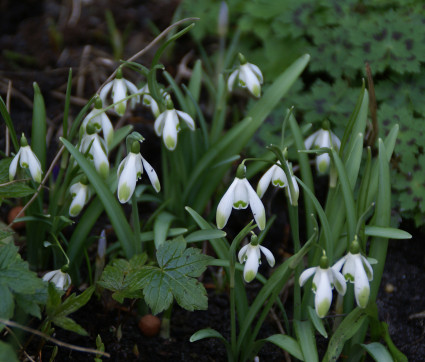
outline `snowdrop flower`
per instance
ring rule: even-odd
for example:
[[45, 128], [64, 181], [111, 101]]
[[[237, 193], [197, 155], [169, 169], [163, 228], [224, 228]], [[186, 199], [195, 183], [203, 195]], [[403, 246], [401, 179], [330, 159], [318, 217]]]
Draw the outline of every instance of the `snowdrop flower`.
[[157, 174], [150, 164], [140, 155], [140, 143], [137, 141], [131, 145], [131, 150], [125, 158], [121, 162], [117, 171], [117, 175], [119, 179], [117, 192], [119, 201], [122, 203], [128, 202], [134, 192], [137, 180], [141, 178], [144, 168], [146, 171], [150, 181], [156, 192], [160, 192], [160, 183]]
[[[111, 91], [113, 103], [117, 103], [114, 107], [117, 114], [121, 116], [125, 114], [127, 104], [127, 100], [123, 99], [127, 97], [127, 90], [131, 94], [137, 94], [138, 90], [136, 86], [131, 82], [123, 78], [122, 70], [120, 67], [117, 71], [115, 79], [107, 83], [101, 90], [99, 95], [104, 105], [106, 102], [106, 98], [109, 92]], [[140, 96], [136, 96], [130, 99], [131, 108], [134, 108], [136, 104], [140, 101]]]
[[373, 277], [373, 270], [368, 260], [360, 252], [360, 246], [356, 238], [350, 245], [350, 251], [334, 265], [335, 270], [340, 270], [343, 265], [342, 273], [347, 281], [354, 283], [354, 288], [356, 303], [361, 308], [365, 308], [368, 303], [370, 291], [369, 281], [372, 281]]
[[51, 282], [54, 283], [57, 289], [65, 290], [69, 289], [68, 288], [71, 284], [71, 277], [60, 269], [52, 271], [51, 271], [45, 274], [42, 279], [47, 282]]
[[179, 119], [180, 118], [186, 123], [190, 130], [194, 131], [195, 127], [194, 121], [190, 115], [184, 112], [174, 109], [171, 100], [167, 103], [167, 110], [160, 114], [155, 121], [154, 126], [155, 131], [158, 136], [162, 135], [164, 143], [168, 150], [173, 151], [177, 144], [177, 137], [178, 133], [181, 129]]
[[[151, 96], [148, 84], [147, 84], [139, 90], [139, 93], [143, 94], [142, 97], [142, 104], [147, 107], [150, 107], [153, 115], [157, 118], [160, 114], [160, 112], [158, 104], [152, 96]], [[170, 102], [170, 98], [169, 94], [162, 89], [160, 89], [160, 95], [164, 98], [166, 102]]]
[[110, 120], [106, 113], [102, 110], [103, 106], [102, 98], [98, 97], [95, 101], [95, 106], [87, 115], [84, 119], [81, 125], [80, 129], [80, 133], [81, 139], [86, 133], [86, 128], [89, 123], [95, 127], [98, 131], [102, 130], [104, 139], [109, 148], [111, 144], [113, 139], [114, 130]]
[[232, 91], [234, 85], [237, 79], [239, 87], [246, 88], [256, 97], [260, 97], [261, 93], [261, 85], [263, 82], [263, 78], [261, 70], [255, 65], [247, 62], [244, 56], [240, 52], [239, 55], [240, 64], [239, 68], [232, 72], [228, 80], [228, 90]]
[[32, 150], [27, 141], [23, 133], [20, 141], [21, 147], [18, 152], [14, 157], [9, 167], [9, 180], [12, 181], [16, 175], [18, 160], [21, 168], [28, 168], [32, 177], [34, 181], [40, 183], [42, 174], [41, 164], [37, 157]]
[[285, 173], [280, 165], [280, 161], [277, 161], [277, 164], [273, 165], [261, 178], [257, 186], [257, 193], [260, 198], [262, 198], [267, 190], [270, 183], [274, 186], [281, 188], [285, 188], [286, 186], [287, 195], [289, 198], [291, 205], [296, 206], [298, 203], [299, 191], [299, 187], [295, 177], [292, 172], [292, 166], [287, 162], [288, 167], [291, 173], [291, 180], [294, 190], [294, 196], [290, 191], [290, 187]]
[[319, 266], [306, 269], [300, 276], [299, 281], [301, 288], [309, 278], [314, 275], [312, 286], [312, 289], [315, 294], [315, 308], [317, 315], [322, 319], [328, 312], [332, 302], [332, 289], [335, 287], [339, 294], [344, 295], [346, 291], [346, 283], [343, 275], [334, 267], [330, 268], [329, 265], [327, 255], [322, 255]]
[[270, 250], [260, 245], [259, 246], [258, 237], [253, 233], [250, 243], [242, 247], [238, 254], [238, 259], [241, 264], [245, 262], [244, 271], [244, 278], [246, 282], [251, 282], [255, 277], [257, 273], [259, 265], [261, 264], [261, 258], [260, 251], [265, 255], [270, 267], [273, 267], [275, 263], [274, 257]]
[[78, 216], [81, 211], [90, 198], [90, 196], [87, 178], [85, 176], [82, 180], [74, 184], [70, 188], [70, 192], [73, 198], [69, 209], [69, 214], [72, 218]]
[[[305, 145], [306, 149], [317, 148], [328, 148], [333, 147], [338, 151], [341, 143], [337, 136], [328, 129], [323, 129], [323, 128], [310, 135], [305, 141]], [[319, 173], [324, 173], [328, 170], [330, 163], [330, 157], [328, 153], [324, 153], [316, 156], [316, 167]]]
[[246, 209], [250, 205], [254, 218], [260, 230], [265, 229], [266, 220], [264, 207], [260, 199], [246, 178], [245, 174], [247, 169], [243, 163], [237, 169], [236, 177], [228, 189], [223, 196], [217, 207], [216, 220], [217, 226], [220, 230], [226, 225], [232, 209]]
[[86, 130], [87, 134], [83, 136], [79, 150], [84, 155], [87, 151], [89, 156], [93, 161], [95, 167], [97, 171], [102, 177], [106, 179], [108, 175], [109, 171], [109, 163], [107, 155], [107, 148], [103, 139], [101, 139], [95, 131], [94, 127], [90, 124], [88, 124]]

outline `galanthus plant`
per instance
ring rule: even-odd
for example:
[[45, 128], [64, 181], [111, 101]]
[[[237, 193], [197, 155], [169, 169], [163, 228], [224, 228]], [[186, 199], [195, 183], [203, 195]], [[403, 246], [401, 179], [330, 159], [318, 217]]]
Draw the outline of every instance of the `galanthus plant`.
[[231, 213], [232, 209], [245, 209], [250, 206], [255, 220], [260, 230], [264, 230], [266, 223], [266, 216], [264, 207], [260, 199], [246, 178], [246, 167], [243, 163], [238, 166], [235, 179], [224, 194], [217, 207], [216, 220], [217, 226], [220, 230], [226, 225]]
[[72, 199], [69, 209], [69, 214], [72, 218], [78, 216], [90, 198], [90, 192], [87, 178], [84, 176], [81, 180], [73, 184], [70, 188], [70, 192]]
[[97, 134], [94, 125], [88, 124], [86, 128], [86, 133], [82, 138], [79, 150], [83, 153], [88, 153], [98, 173], [104, 178], [108, 177], [109, 170], [109, 166], [108, 153], [106, 145], [104, 140]]
[[58, 269], [46, 273], [43, 277], [44, 281], [53, 283], [56, 287], [57, 288], [61, 290], [67, 290], [71, 284], [71, 279], [70, 275], [60, 269]]
[[263, 76], [261, 71], [258, 66], [247, 62], [244, 56], [239, 52], [239, 58], [240, 64], [238, 68], [230, 74], [228, 81], [228, 90], [232, 91], [236, 82], [241, 88], [247, 88], [251, 94], [252, 94], [256, 97], [260, 97], [261, 93], [261, 85], [263, 82]]
[[31, 176], [35, 182], [41, 183], [42, 170], [40, 162], [28, 144], [27, 140], [24, 134], [22, 134], [21, 141], [21, 146], [10, 164], [9, 171], [9, 180], [12, 181], [15, 177], [17, 170], [18, 161], [20, 166], [20, 167], [24, 169], [29, 169]]

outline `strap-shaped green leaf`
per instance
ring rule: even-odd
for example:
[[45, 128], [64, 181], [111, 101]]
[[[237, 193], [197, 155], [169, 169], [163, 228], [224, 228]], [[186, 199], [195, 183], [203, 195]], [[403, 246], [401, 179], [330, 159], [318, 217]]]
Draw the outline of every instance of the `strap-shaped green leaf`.
[[373, 357], [375, 361], [380, 362], [393, 362], [393, 358], [392, 358], [390, 353], [387, 350], [381, 343], [377, 342], [372, 342], [374, 343], [365, 344], [361, 344], [362, 347]]

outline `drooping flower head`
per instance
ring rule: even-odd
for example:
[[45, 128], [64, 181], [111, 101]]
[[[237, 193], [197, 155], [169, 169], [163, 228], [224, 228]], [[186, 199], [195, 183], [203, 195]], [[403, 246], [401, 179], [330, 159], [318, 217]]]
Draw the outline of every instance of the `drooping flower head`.
[[269, 168], [266, 172], [261, 178], [257, 186], [257, 193], [260, 198], [262, 198], [267, 190], [270, 183], [276, 187], [282, 188], [286, 188], [286, 193], [292, 206], [296, 206], [298, 203], [299, 191], [299, 187], [295, 177], [293, 174], [291, 163], [287, 162], [287, 165], [291, 173], [291, 180], [293, 187], [294, 191], [292, 195], [291, 190], [288, 180], [285, 173], [280, 165], [282, 164], [278, 160], [276, 164]]
[[52, 271], [51, 271], [45, 274], [42, 279], [47, 282], [51, 282], [55, 285], [57, 289], [63, 290], [67, 290], [68, 288], [71, 284], [71, 279], [70, 275], [60, 269]]
[[102, 131], [104, 139], [108, 147], [111, 145], [113, 139], [114, 131], [113, 127], [109, 118], [103, 109], [103, 103], [101, 98], [97, 97], [95, 101], [95, 106], [86, 116], [83, 121], [80, 128], [80, 140], [87, 133], [86, 128], [89, 123], [95, 128], [97, 132]]
[[[106, 99], [109, 92], [111, 91], [112, 96], [112, 100], [115, 105], [114, 108], [117, 114], [121, 116], [125, 113], [127, 105], [127, 101], [125, 98], [127, 97], [128, 93], [133, 94], [137, 94], [138, 90], [136, 86], [131, 82], [123, 78], [122, 68], [118, 68], [115, 79], [107, 83], [101, 90], [99, 95], [101, 99], [103, 104], [107, 104]], [[140, 102], [140, 96], [136, 96], [131, 99], [130, 104], [133, 109], [137, 103]]]
[[23, 133], [20, 141], [21, 147], [15, 156], [10, 164], [9, 169], [9, 180], [12, 181], [16, 174], [17, 170], [18, 160], [21, 168], [29, 169], [31, 176], [35, 182], [41, 183], [42, 171], [41, 164], [37, 157], [28, 144], [27, 139]]
[[159, 115], [155, 121], [154, 126], [155, 131], [158, 136], [162, 135], [164, 143], [168, 150], [173, 151], [177, 144], [177, 136], [181, 129], [180, 124], [179, 118], [183, 120], [191, 131], [195, 131], [195, 126], [194, 121], [190, 115], [184, 112], [175, 109], [171, 100], [167, 101], [167, 109]]
[[250, 243], [249, 243], [241, 248], [238, 254], [238, 259], [241, 264], [245, 262], [244, 271], [244, 280], [247, 282], [251, 282], [255, 277], [257, 273], [259, 266], [261, 263], [261, 255], [260, 251], [265, 255], [270, 267], [273, 267], [275, 263], [274, 257], [270, 250], [260, 245], [259, 244], [258, 237], [253, 233]]
[[360, 252], [360, 246], [356, 238], [351, 243], [349, 252], [334, 265], [335, 270], [340, 270], [343, 265], [342, 273], [347, 281], [354, 283], [354, 288], [356, 303], [361, 308], [365, 308], [368, 303], [370, 292], [370, 287], [369, 282], [373, 280], [373, 270], [368, 260]]
[[[145, 84], [139, 91], [142, 95], [142, 104], [146, 107], [150, 107], [151, 110], [153, 115], [157, 118], [158, 118], [160, 114], [160, 110], [158, 104], [155, 100], [151, 95], [148, 84]], [[163, 97], [165, 102], [168, 103], [170, 100], [170, 95], [161, 88], [159, 91], [161, 96]]]
[[256, 65], [247, 62], [244, 56], [240, 52], [239, 54], [240, 66], [234, 71], [230, 74], [228, 81], [228, 88], [229, 92], [233, 90], [234, 84], [237, 82], [238, 85], [243, 88], [247, 88], [256, 98], [260, 97], [261, 93], [261, 85], [263, 82], [263, 78], [261, 70]]
[[155, 171], [149, 163], [144, 159], [140, 153], [140, 145], [139, 141], [134, 141], [131, 146], [131, 149], [127, 156], [122, 160], [117, 170], [118, 182], [118, 187], [117, 192], [118, 198], [121, 203], [125, 203], [129, 201], [134, 192], [137, 180], [140, 179], [143, 173], [143, 167], [146, 171], [149, 179], [156, 192], [160, 192], [160, 184], [159, 179]]
[[95, 168], [100, 175], [105, 179], [106, 179], [109, 173], [109, 163], [107, 155], [108, 153], [107, 148], [105, 142], [96, 132], [94, 126], [89, 123], [86, 128], [86, 133], [83, 137], [80, 144], [79, 151], [84, 154], [88, 153], [89, 158], [93, 161]]
[[346, 291], [346, 283], [342, 274], [334, 267], [329, 267], [328, 257], [324, 254], [321, 258], [319, 266], [306, 269], [300, 276], [299, 281], [301, 288], [309, 278], [314, 275], [312, 286], [312, 289], [315, 294], [315, 308], [317, 315], [321, 318], [325, 317], [328, 312], [332, 302], [332, 289], [335, 287], [339, 294], [344, 295]]
[[[329, 129], [329, 122], [324, 122], [324, 128], [322, 128], [311, 135], [305, 140], [305, 145], [306, 149], [319, 148], [329, 148], [333, 147], [334, 149], [339, 150], [341, 143], [338, 137], [333, 133]], [[329, 168], [330, 162], [330, 157], [328, 153], [324, 153], [316, 156], [316, 167], [319, 173], [326, 173]]]
[[255, 220], [260, 230], [265, 229], [266, 220], [264, 207], [260, 199], [246, 178], [246, 168], [243, 163], [238, 166], [236, 177], [228, 189], [223, 196], [217, 207], [216, 220], [217, 226], [220, 230], [226, 225], [232, 209], [245, 209], [250, 206]]
[[69, 210], [69, 214], [72, 218], [78, 216], [83, 208], [90, 198], [90, 194], [88, 185], [88, 181], [86, 177], [83, 177], [80, 181], [74, 184], [70, 188], [70, 192], [72, 197], [72, 201]]

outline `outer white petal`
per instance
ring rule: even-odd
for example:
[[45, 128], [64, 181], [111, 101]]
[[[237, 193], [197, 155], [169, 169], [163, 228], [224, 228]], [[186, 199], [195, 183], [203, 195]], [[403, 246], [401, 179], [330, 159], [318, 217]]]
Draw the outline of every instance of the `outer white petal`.
[[125, 167], [125, 163], [126, 164], [129, 157], [129, 153], [120, 163], [117, 169], [117, 177], [119, 178], [122, 172]]
[[369, 299], [370, 291], [369, 281], [366, 273], [363, 267], [361, 256], [360, 254], [355, 254], [355, 260], [354, 258], [355, 268], [355, 272], [354, 289], [356, 301], [358, 306], [362, 308], [366, 307]]
[[295, 206], [298, 204], [299, 192], [299, 187], [297, 182], [295, 176], [292, 176], [291, 179], [293, 184], [295, 195], [292, 195], [288, 184], [288, 194], [291, 205]]
[[[131, 82], [127, 80], [124, 79], [125, 84], [127, 88], [131, 94], [137, 94], [139, 91], [137, 87]], [[136, 104], [140, 102], [140, 95], [137, 96], [131, 99], [131, 107], [134, 108]]]
[[9, 168], [9, 179], [11, 182], [14, 178], [16, 174], [17, 169], [17, 165], [21, 154], [21, 149], [23, 148], [20, 148], [18, 152], [14, 157], [11, 162]]
[[105, 141], [108, 147], [108, 149], [111, 144], [113, 139], [114, 130], [110, 120], [109, 119], [105, 112], [102, 112], [100, 116], [101, 126], [103, 132], [104, 138]]
[[233, 71], [229, 77], [228, 80], [228, 91], [230, 92], [232, 91], [236, 80], [239, 75], [239, 69]]
[[329, 132], [325, 130], [321, 129], [318, 132], [317, 137], [315, 141], [314, 145], [319, 148], [325, 147], [329, 147], [330, 145], [329, 136]]
[[247, 253], [247, 259], [245, 263], [244, 272], [244, 278], [246, 282], [251, 282], [255, 277], [258, 271], [259, 263], [259, 258], [257, 253], [254, 249], [255, 247], [250, 246], [250, 247]]
[[138, 180], [142, 177], [143, 171], [142, 157], [140, 153], [136, 153], [138, 154], [135, 154], [136, 159], [135, 164], [137, 177], [136, 180]]
[[71, 279], [69, 275], [67, 273], [63, 273], [59, 268], [59, 270], [55, 270], [47, 273], [43, 276], [43, 280], [46, 281], [51, 282], [55, 284], [56, 288], [60, 289], [65, 290], [68, 288], [71, 283]]
[[249, 243], [247, 244], [241, 248], [238, 254], [238, 257], [239, 263], [243, 264], [242, 263], [244, 262], [244, 258], [246, 253], [248, 249], [249, 244], [250, 245]]
[[222, 229], [226, 225], [231, 212], [232, 211], [234, 195], [234, 190], [237, 184], [238, 180], [236, 177], [235, 179], [224, 194], [217, 207], [216, 218], [217, 228]]
[[324, 153], [322, 154], [318, 154], [316, 157], [316, 167], [318, 172], [323, 174], [323, 173], [327, 172], [328, 169], [330, 164], [330, 157], [328, 153]]
[[367, 275], [369, 281], [372, 281], [373, 279], [373, 269], [367, 258], [362, 255], [361, 254], [361, 258], [364, 269]]
[[112, 87], [114, 83], [114, 81], [111, 81], [105, 85], [101, 90], [99, 94], [99, 96], [101, 99], [103, 104], [105, 104], [107, 103], [106, 100], [108, 94]]
[[48, 281], [47, 282], [51, 280], [52, 277], [56, 274], [57, 270], [55, 270], [53, 271], [48, 272], [43, 276], [42, 280], [44, 281]]
[[333, 133], [331, 131], [331, 139], [333, 147], [338, 150], [340, 149], [341, 142], [337, 136]]
[[338, 271], [336, 271], [333, 267], [329, 269], [332, 271], [333, 279], [333, 283], [336, 289], [340, 295], [345, 295], [346, 291], [346, 281], [343, 275]]
[[256, 75], [247, 64], [240, 66], [239, 83], [241, 87], [246, 87], [255, 97], [259, 97], [261, 94], [261, 85], [259, 80]]
[[165, 111], [159, 115], [156, 119], [154, 125], [154, 129], [157, 136], [161, 136], [163, 131], [165, 121], [166, 117], [168, 111]]
[[316, 137], [317, 139], [318, 133], [321, 131], [316, 131], [305, 140], [304, 144], [306, 149], [311, 149], [312, 147], [315, 143]]
[[41, 181], [42, 171], [40, 162], [34, 153], [29, 146], [25, 146], [28, 147], [27, 153], [27, 157], [30, 173], [34, 181], [38, 182], [39, 184]]
[[179, 128], [179, 123], [177, 113], [173, 110], [169, 110], [165, 117], [166, 117], [164, 122], [163, 135], [162, 133], [164, 143], [168, 150], [173, 151], [175, 148], [177, 144], [177, 136]]
[[317, 315], [321, 318], [325, 317], [329, 310], [332, 300], [332, 290], [330, 281], [329, 277], [329, 273], [331, 273], [330, 269], [324, 269], [318, 268], [316, 274], [320, 272], [320, 278], [317, 287], [315, 298], [315, 307]]
[[271, 251], [268, 249], [260, 245], [259, 247], [262, 253], [265, 255], [268, 262], [271, 268], [272, 267], [275, 265], [275, 259]]
[[151, 165], [142, 157], [141, 159], [142, 159], [143, 166], [147, 173], [149, 179], [156, 192], [159, 192], [161, 188], [158, 176], [157, 175], [157, 174]]
[[124, 167], [119, 178], [117, 192], [119, 201], [122, 203], [128, 202], [134, 192], [136, 184], [137, 178], [137, 170], [136, 165], [137, 159], [136, 154], [130, 152], [126, 158], [127, 159], [124, 165]]
[[126, 97], [127, 93], [127, 88], [124, 79], [120, 78], [122, 79], [115, 79], [114, 82], [112, 91], [112, 95], [113, 103], [119, 103], [114, 106], [114, 108], [118, 115], [122, 116], [125, 113], [127, 101], [126, 100], [121, 102], [122, 99]]
[[301, 287], [302, 287], [309, 278], [314, 274], [318, 268], [319, 267], [312, 267], [307, 269], [302, 272], [299, 278], [299, 283]]
[[262, 198], [267, 190], [272, 178], [276, 165], [274, 165], [268, 169], [261, 178], [257, 186], [257, 195], [261, 198]]
[[255, 220], [260, 230], [264, 230], [266, 223], [266, 218], [264, 205], [262, 203], [256, 192], [254, 191], [252, 187], [246, 179], [244, 179], [245, 184], [249, 195], [249, 203]]
[[81, 211], [85, 204], [87, 200], [88, 193], [88, 189], [87, 185], [84, 185], [79, 182], [71, 186], [70, 191], [74, 196], [69, 208], [69, 215], [72, 217], [76, 217]]
[[260, 83], [262, 84], [263, 82], [263, 77], [262, 73], [260, 69], [257, 65], [251, 63], [247, 63], [248, 66], [251, 70], [257, 77]]
[[177, 113], [180, 118], [186, 123], [190, 130], [195, 130], [195, 125], [194, 121], [190, 115], [184, 112], [177, 110], [176, 111]]
[[108, 158], [104, 150], [101, 145], [101, 142], [98, 136], [96, 135], [91, 148], [90, 151], [93, 157], [93, 161], [96, 169], [100, 175], [104, 178], [106, 178], [108, 174], [109, 170], [109, 163]]
[[332, 269], [339, 272], [344, 264], [346, 260], [346, 256], [345, 256], [341, 258], [332, 266]]
[[96, 117], [94, 117], [96, 111], [100, 111], [97, 109], [93, 108], [86, 116], [82, 122], [80, 127], [83, 131], [85, 135], [86, 133], [86, 128], [89, 122], [95, 120]]
[[[233, 208], [238, 209], [246, 209], [248, 206], [250, 201], [249, 200], [249, 195], [246, 183], [243, 181], [247, 179], [240, 179], [236, 178], [237, 182], [234, 190], [233, 207]], [[249, 184], [248, 182], [248, 186], [251, 187]]]

